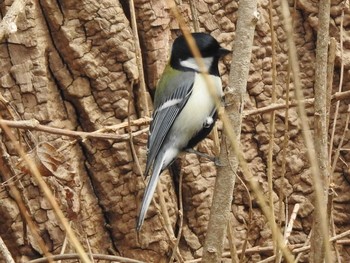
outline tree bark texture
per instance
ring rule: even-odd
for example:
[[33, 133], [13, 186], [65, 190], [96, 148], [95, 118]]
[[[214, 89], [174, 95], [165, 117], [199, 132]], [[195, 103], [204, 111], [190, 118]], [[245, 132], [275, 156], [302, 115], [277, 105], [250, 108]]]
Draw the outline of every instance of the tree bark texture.
[[[80, 131], [91, 132], [113, 125], [141, 118], [145, 109], [143, 93], [140, 89], [133, 32], [130, 25], [130, 9], [127, 1], [103, 0], [62, 1], [44, 0], [26, 0], [14, 19], [16, 28], [3, 19], [15, 1], [0, 1], [1, 26], [12, 27], [1, 36], [0, 51], [0, 115], [5, 120], [37, 120], [42, 125]], [[134, 155], [130, 141], [92, 138], [83, 140], [36, 130], [16, 129], [11, 130], [25, 150], [34, 160], [83, 247], [95, 253], [117, 255], [150, 262], [168, 262], [173, 245], [164, 229], [158, 207], [152, 205], [142, 230], [138, 237], [135, 230], [135, 222], [145, 183], [137, 165], [136, 156], [142, 170], [145, 164], [147, 132], [133, 137]], [[69, 242], [65, 245], [66, 234], [25, 163], [20, 159], [12, 143], [1, 128], [0, 137], [0, 236], [16, 262], [26, 262], [43, 256], [43, 252], [28, 225], [24, 220], [9, 188], [10, 183], [19, 190], [22, 200], [40, 235], [51, 253], [76, 253]], [[279, 169], [282, 159], [282, 144], [284, 136], [284, 109], [276, 111], [276, 125], [274, 153], [274, 192], [276, 213], [283, 213], [284, 220], [288, 219], [295, 203], [300, 203], [300, 208], [289, 242], [293, 244], [304, 243], [312, 227], [312, 183], [299, 124], [295, 108], [289, 110], [289, 140], [286, 162], [287, 172], [283, 183], [284, 203], [283, 211], [278, 211], [278, 194], [281, 184]], [[182, 157], [184, 217], [183, 235], [179, 245], [180, 254], [184, 260], [201, 257], [209, 218], [216, 168], [212, 162], [191, 154]], [[167, 61], [172, 41], [180, 32], [178, 24], [169, 12], [166, 1], [160, 0], [143, 1], [135, 0], [135, 9], [147, 89], [149, 93], [146, 99], [150, 102], [157, 81]], [[271, 39], [269, 31], [268, 1], [258, 1], [259, 18], [256, 28], [244, 110], [252, 110], [269, 105], [271, 101]], [[314, 98], [314, 72], [316, 33], [318, 29], [318, 4], [311, 1], [297, 0], [294, 14], [295, 30], [304, 94], [306, 98]], [[238, 180], [233, 193], [232, 210], [232, 225], [238, 251], [248, 234], [248, 247], [271, 245], [271, 232], [257, 204], [253, 200], [252, 221], [249, 217], [249, 196], [242, 182]], [[241, 143], [247, 160], [256, 179], [267, 193], [266, 162], [269, 138], [269, 113], [243, 117]], [[231, 49], [234, 40], [238, 1], [199, 0], [196, 5], [200, 30], [211, 33], [225, 47]], [[335, 231], [338, 234], [350, 229], [349, 171], [350, 155], [350, 137], [347, 132], [335, 172], [333, 189], [337, 194], [333, 200]], [[277, 40], [277, 100], [284, 103], [288, 63], [287, 48], [284, 30], [279, 19], [279, 1], [274, 1], [273, 10]], [[163, 173], [161, 179], [171, 222], [174, 227], [178, 216], [176, 190], [169, 174]], [[339, 66], [344, 63], [344, 91], [350, 90], [350, 47], [345, 44], [343, 57], [337, 51], [334, 74], [334, 92], [339, 82]], [[339, 42], [342, 1], [331, 1], [330, 34]], [[334, 149], [336, 149], [344, 129], [349, 99], [342, 99], [340, 106]], [[178, 6], [187, 23], [192, 27], [190, 3], [185, 0]], [[231, 58], [225, 58], [220, 67], [224, 87], [227, 86]], [[211, 136], [197, 147], [202, 152], [213, 154], [213, 141]], [[271, 251], [264, 253], [254, 252], [246, 256], [251, 262], [273, 255]], [[349, 245], [337, 246], [345, 263], [349, 259]], [[344, 32], [349, 31], [349, 11], [344, 17]], [[145, 128], [146, 123], [131, 127], [133, 132]], [[130, 128], [116, 130], [116, 134], [127, 134]], [[344, 35], [344, 42], [349, 43], [349, 35]], [[225, 240], [224, 251], [230, 251]], [[0, 254], [0, 262], [4, 262], [4, 257]], [[311, 107], [308, 114], [313, 115]], [[331, 125], [333, 120], [331, 107]]]

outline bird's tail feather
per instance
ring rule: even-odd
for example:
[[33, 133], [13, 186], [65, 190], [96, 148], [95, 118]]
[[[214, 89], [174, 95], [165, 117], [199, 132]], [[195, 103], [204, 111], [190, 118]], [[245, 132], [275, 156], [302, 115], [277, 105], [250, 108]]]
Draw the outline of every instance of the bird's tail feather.
[[147, 211], [152, 200], [157, 184], [160, 175], [164, 160], [164, 156], [160, 162], [155, 161], [155, 165], [153, 169], [152, 174], [148, 183], [145, 190], [142, 201], [138, 219], [137, 222], [136, 229], [138, 232], [141, 228], [143, 223], [146, 216]]

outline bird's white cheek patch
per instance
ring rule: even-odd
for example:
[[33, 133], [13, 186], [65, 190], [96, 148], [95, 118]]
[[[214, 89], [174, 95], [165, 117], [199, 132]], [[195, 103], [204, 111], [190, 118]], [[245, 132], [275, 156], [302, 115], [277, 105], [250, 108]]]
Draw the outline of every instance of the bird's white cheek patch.
[[[180, 63], [181, 66], [192, 69], [196, 71], [200, 71], [200, 68], [198, 64], [197, 63], [195, 58], [189, 58], [185, 60], [181, 60]], [[205, 67], [205, 68], [207, 72], [212, 64], [214, 58], [212, 57], [206, 57], [201, 59], [203, 60]]]

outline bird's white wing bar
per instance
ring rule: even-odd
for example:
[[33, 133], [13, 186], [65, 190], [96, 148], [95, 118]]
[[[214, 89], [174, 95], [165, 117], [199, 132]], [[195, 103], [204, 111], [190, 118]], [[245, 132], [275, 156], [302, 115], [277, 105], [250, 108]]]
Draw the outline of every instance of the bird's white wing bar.
[[184, 98], [180, 98], [178, 99], [172, 99], [167, 101], [160, 106], [156, 111], [161, 111], [167, 108], [175, 105], [180, 103], [183, 99]]
[[186, 104], [190, 95], [192, 91], [194, 78], [194, 72], [188, 72], [182, 73], [184, 78], [176, 78], [167, 85], [174, 85], [173, 93], [169, 99], [159, 104], [155, 110], [153, 116], [153, 120], [150, 126], [150, 132], [148, 142], [148, 155], [145, 172], [145, 176], [147, 176], [149, 170], [158, 154], [161, 147], [165, 138], [169, 132], [176, 118]]

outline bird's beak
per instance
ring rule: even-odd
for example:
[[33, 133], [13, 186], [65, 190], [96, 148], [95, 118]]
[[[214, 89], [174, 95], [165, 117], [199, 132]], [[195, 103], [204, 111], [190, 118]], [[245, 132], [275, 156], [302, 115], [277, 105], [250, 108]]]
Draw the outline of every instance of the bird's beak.
[[231, 51], [227, 49], [220, 47], [219, 52], [219, 53], [221, 57], [226, 56], [226, 55], [231, 53]]

